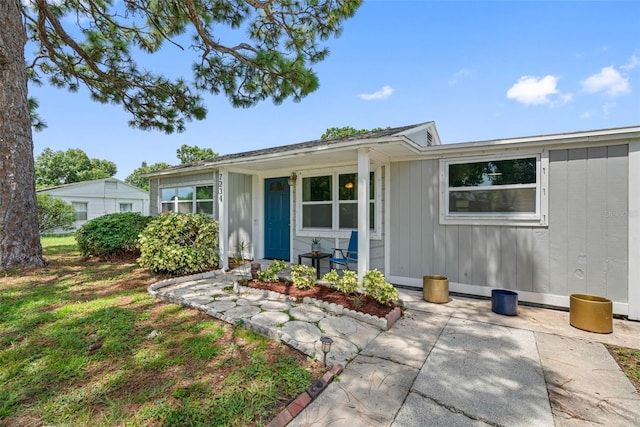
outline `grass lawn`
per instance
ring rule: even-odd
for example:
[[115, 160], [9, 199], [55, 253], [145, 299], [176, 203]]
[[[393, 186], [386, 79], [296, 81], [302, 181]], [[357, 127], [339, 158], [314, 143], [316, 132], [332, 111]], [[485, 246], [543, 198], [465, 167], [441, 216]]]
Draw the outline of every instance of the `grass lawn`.
[[634, 385], [637, 391], [640, 393], [640, 350], [622, 347], [607, 345], [609, 351], [629, 379]]
[[146, 293], [147, 286], [160, 279], [132, 262], [85, 261], [80, 256], [73, 237], [45, 237], [42, 241], [48, 267], [40, 269], [16, 269], [0, 274], [0, 425], [16, 426], [43, 425], [70, 426], [86, 425], [97, 426], [117, 425], [140, 426], [159, 425], [256, 426], [265, 425], [285, 406], [324, 372], [324, 367], [287, 346], [189, 309], [156, 301]]

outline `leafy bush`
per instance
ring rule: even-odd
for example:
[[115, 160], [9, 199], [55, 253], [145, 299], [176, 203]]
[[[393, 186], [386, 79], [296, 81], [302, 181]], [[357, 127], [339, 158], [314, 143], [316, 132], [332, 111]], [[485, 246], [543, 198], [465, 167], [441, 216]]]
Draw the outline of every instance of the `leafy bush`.
[[293, 265], [291, 268], [291, 276], [293, 283], [294, 287], [301, 289], [310, 289], [315, 286], [316, 278], [316, 271], [315, 267], [306, 265]]
[[46, 194], [37, 194], [37, 203], [39, 231], [42, 234], [49, 234], [58, 230], [67, 231], [74, 229], [74, 223], [76, 218], [74, 209], [72, 205], [59, 198]]
[[369, 295], [382, 304], [388, 304], [393, 301], [396, 301], [400, 298], [396, 288], [385, 280], [384, 274], [376, 269], [365, 272], [363, 279], [363, 283], [365, 294]]
[[330, 272], [325, 274], [322, 279], [329, 282], [333, 283], [335, 288], [339, 291], [345, 294], [353, 294], [357, 292], [358, 285], [357, 278], [357, 274], [355, 271], [347, 270], [343, 270], [343, 274], [341, 278], [335, 269], [330, 271]]
[[128, 213], [115, 213], [102, 216], [91, 220], [87, 222], [75, 233], [75, 237], [81, 252], [85, 257], [92, 256], [112, 256], [130, 254], [136, 254], [139, 252], [138, 241], [138, 236], [150, 221], [150, 217], [145, 217], [137, 213], [126, 212]]
[[279, 273], [283, 270], [287, 268], [286, 262], [279, 260], [274, 260], [269, 266], [266, 270], [257, 272], [258, 278], [261, 282], [265, 282], [272, 283], [279, 281]]
[[216, 268], [219, 263], [219, 254], [218, 249], [219, 229], [218, 222], [213, 220], [205, 214], [180, 214], [171, 213], [160, 215], [152, 219], [140, 235], [139, 242], [141, 255], [138, 259], [138, 263], [156, 273], [175, 275], [184, 275], [196, 273]]

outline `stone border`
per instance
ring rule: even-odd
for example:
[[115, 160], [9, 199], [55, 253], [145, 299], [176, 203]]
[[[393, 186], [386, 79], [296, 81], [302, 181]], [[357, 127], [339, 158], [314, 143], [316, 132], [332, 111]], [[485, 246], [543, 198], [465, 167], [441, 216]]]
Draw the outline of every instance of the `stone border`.
[[[212, 311], [204, 305], [190, 302], [182, 298], [162, 295], [158, 291], [165, 287], [189, 281], [200, 280], [225, 276], [230, 273], [225, 273], [220, 269], [207, 272], [167, 279], [151, 284], [148, 288], [148, 293], [158, 299], [168, 302], [183, 305], [203, 311], [212, 316], [221, 319], [228, 323], [233, 323], [233, 319], [228, 318], [224, 314]], [[339, 315], [346, 315], [355, 319], [374, 326], [383, 331], [387, 331], [401, 318], [403, 313], [400, 307], [395, 308], [383, 318], [347, 309], [339, 305], [308, 297], [304, 297], [303, 303], [317, 306], [331, 313]], [[241, 285], [234, 279], [233, 284], [233, 289], [237, 294], [241, 290], [248, 293], [261, 294], [265, 293], [273, 299], [297, 302], [295, 298], [272, 291], [253, 288]], [[244, 324], [251, 325], [251, 329], [268, 337], [282, 340], [281, 332], [255, 324], [247, 319]], [[293, 343], [286, 343], [295, 347]]]
[[[336, 315], [346, 315], [362, 322], [374, 326], [383, 331], [389, 330], [402, 315], [402, 311], [399, 306], [395, 308], [383, 318], [363, 313], [345, 308], [343, 306], [309, 297], [304, 297], [301, 303], [306, 304], [314, 305]], [[234, 292], [242, 291], [257, 294], [262, 294], [267, 293], [268, 297], [298, 303], [296, 298], [273, 291], [248, 287], [235, 282], [234, 285]]]
[[284, 427], [290, 422], [333, 381], [334, 377], [338, 376], [344, 369], [342, 365], [339, 364], [334, 366], [328, 371], [318, 380], [313, 383], [306, 391], [302, 393], [295, 399], [270, 422], [266, 427]]

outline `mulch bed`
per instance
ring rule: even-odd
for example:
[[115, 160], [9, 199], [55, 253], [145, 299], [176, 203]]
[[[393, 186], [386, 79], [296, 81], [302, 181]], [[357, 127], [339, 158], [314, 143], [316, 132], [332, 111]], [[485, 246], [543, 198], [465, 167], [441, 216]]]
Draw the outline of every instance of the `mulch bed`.
[[395, 308], [396, 304], [388, 305], [381, 304], [370, 296], [360, 294], [356, 295], [347, 295], [343, 293], [324, 285], [319, 284], [308, 290], [299, 289], [293, 286], [291, 282], [286, 282], [282, 281], [278, 282], [270, 283], [253, 280], [247, 282], [247, 286], [258, 289], [269, 290], [293, 297], [301, 301], [305, 297], [309, 297], [343, 306], [348, 309], [383, 318]]

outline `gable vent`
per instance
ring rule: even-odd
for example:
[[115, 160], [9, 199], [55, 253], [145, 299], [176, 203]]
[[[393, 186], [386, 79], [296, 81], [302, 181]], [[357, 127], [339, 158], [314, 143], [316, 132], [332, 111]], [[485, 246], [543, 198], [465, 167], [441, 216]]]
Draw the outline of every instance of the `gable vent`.
[[427, 130], [427, 145], [432, 145], [433, 140], [433, 136], [431, 132]]

